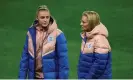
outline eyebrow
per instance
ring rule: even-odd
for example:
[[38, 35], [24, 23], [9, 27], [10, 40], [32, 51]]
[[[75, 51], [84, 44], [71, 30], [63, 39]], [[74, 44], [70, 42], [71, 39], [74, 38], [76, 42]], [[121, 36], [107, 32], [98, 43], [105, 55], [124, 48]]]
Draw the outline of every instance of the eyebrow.
[[51, 17], [49, 16], [39, 16], [42, 17]]

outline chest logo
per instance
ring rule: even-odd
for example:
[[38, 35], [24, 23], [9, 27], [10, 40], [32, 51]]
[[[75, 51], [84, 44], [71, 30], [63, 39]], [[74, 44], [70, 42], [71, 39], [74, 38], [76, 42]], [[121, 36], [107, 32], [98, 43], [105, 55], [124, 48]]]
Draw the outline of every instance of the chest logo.
[[91, 48], [93, 46], [90, 44], [88, 44], [88, 48]]
[[54, 37], [53, 36], [49, 36], [48, 38], [48, 42], [50, 42], [54, 41]]

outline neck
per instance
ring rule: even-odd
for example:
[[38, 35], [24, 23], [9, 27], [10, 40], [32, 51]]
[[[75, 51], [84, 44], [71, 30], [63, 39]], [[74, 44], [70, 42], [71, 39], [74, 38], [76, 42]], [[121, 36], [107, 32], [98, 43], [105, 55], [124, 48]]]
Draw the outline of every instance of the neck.
[[91, 32], [91, 30], [85, 30], [82, 32]]
[[35, 28], [40, 31], [44, 31], [44, 32], [48, 30], [48, 27], [39, 26], [39, 25]]

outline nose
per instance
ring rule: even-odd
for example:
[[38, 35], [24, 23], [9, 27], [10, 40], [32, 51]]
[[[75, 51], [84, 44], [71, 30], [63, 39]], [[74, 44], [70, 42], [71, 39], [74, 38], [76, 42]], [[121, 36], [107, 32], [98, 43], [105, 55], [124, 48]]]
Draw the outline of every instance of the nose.
[[81, 21], [80, 25], [82, 26], [83, 24]]
[[44, 21], [46, 22], [47, 20], [45, 17]]
[[47, 20], [46, 16], [44, 19], [44, 22], [48, 21]]

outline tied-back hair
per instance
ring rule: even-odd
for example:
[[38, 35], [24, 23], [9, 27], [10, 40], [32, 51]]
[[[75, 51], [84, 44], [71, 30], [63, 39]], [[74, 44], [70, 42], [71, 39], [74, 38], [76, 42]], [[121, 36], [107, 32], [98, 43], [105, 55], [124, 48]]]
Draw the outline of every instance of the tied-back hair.
[[[50, 14], [50, 12], [49, 8], [45, 5], [40, 5], [42, 6], [39, 6], [36, 12], [36, 17], [37, 19], [39, 11], [48, 11]], [[36, 18], [33, 23], [32, 22], [32, 26], [36, 27], [37, 23], [38, 25], [38, 21]], [[53, 23], [54, 20], [52, 16], [50, 16], [50, 23]]]

